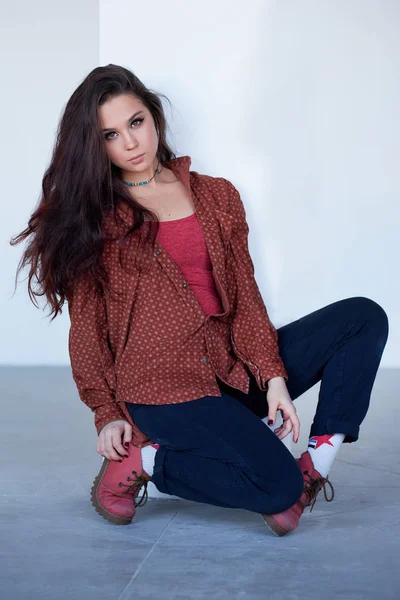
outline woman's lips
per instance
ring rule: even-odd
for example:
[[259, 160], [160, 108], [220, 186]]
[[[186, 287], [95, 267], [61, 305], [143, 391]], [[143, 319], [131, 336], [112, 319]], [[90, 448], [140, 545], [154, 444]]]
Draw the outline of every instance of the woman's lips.
[[127, 159], [130, 161], [128, 162], [132, 162], [134, 163], [139, 162], [143, 159], [144, 155], [145, 154], [142, 154], [140, 155], [136, 158]]

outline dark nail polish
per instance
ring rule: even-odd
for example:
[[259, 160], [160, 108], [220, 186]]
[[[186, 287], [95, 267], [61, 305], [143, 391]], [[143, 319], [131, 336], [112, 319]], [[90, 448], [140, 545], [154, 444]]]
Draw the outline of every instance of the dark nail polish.
[[118, 460], [118, 462], [122, 462], [122, 458], [121, 460]]
[[123, 445], [127, 448], [129, 447], [129, 443], [127, 442]]
[[273, 424], [273, 420], [269, 419], [271, 420], [268, 420], [268, 425], [272, 425]]

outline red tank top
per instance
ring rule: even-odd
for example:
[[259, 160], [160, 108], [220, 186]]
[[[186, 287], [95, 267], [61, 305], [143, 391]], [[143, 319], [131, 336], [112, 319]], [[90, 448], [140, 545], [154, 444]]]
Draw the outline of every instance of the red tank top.
[[157, 238], [177, 265], [196, 296], [205, 314], [218, 314], [224, 311], [216, 288], [212, 272], [212, 267], [203, 233], [195, 212], [187, 217], [169, 221], [160, 222]]

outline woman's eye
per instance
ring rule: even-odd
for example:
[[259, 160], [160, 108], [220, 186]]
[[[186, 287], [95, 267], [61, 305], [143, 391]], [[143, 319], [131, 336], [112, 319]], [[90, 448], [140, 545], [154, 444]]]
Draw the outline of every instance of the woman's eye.
[[[115, 132], [110, 132], [105, 135], [105, 139], [107, 140], [111, 139], [115, 139], [112, 137], [111, 137]], [[144, 121], [144, 118], [140, 118], [132, 121], [131, 124], [132, 126], [132, 123], [140, 123]]]

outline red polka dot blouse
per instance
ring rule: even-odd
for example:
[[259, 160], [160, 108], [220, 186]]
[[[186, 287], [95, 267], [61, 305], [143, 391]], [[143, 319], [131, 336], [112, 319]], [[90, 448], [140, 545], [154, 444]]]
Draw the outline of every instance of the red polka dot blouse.
[[[117, 236], [107, 236], [102, 259], [113, 291], [119, 293], [116, 298], [96, 293], [87, 278], [79, 281], [67, 302], [70, 317], [69, 350], [72, 372], [81, 400], [94, 412], [95, 427], [98, 433], [108, 422], [119, 419], [127, 420], [133, 426], [133, 444], [144, 445], [151, 442], [132, 421], [125, 403], [163, 404], [187, 402], [207, 395], [222, 396], [215, 375], [231, 386], [249, 393], [249, 378], [245, 365], [255, 377], [260, 389], [267, 391], [267, 381], [277, 375], [289, 379], [279, 353], [276, 328], [272, 324], [254, 276], [254, 268], [248, 247], [248, 227], [245, 210], [238, 191], [228, 179], [190, 172], [191, 158], [183, 155], [165, 163], [189, 190], [195, 209], [193, 216], [171, 222], [161, 222], [148, 272], [138, 271], [133, 260], [139, 237], [136, 230], [125, 250], [125, 261], [120, 265], [118, 255], [119, 244]], [[132, 226], [134, 217], [125, 203], [116, 209], [123, 225]], [[105, 234], [117, 232], [115, 219], [105, 219]]]

